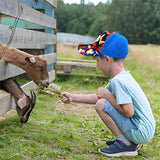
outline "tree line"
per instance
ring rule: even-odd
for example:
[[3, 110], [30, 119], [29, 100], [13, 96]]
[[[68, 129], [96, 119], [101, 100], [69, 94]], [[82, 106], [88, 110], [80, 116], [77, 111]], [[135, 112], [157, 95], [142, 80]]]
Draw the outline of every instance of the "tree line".
[[83, 35], [95, 36], [96, 37], [102, 32], [106, 30], [111, 31], [116, 31], [126, 36], [129, 42], [133, 44], [145, 44], [149, 43], [154, 44], [160, 44], [160, 0], [116, 0], [108, 1], [104, 4], [105, 3], [100, 3], [95, 6], [94, 4], [90, 3], [86, 5], [84, 4], [65, 4], [62, 0], [58, 0], [57, 9], [55, 10], [55, 14], [57, 18], [57, 24], [58, 32], [75, 33]]

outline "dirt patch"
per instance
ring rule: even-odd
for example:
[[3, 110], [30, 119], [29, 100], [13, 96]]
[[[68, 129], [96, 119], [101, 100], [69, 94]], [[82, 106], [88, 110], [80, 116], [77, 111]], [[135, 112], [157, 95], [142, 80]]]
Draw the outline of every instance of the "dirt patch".
[[[88, 114], [96, 112], [95, 109], [95, 104], [87, 104], [75, 102], [71, 102], [66, 104], [67, 103], [64, 103], [60, 100], [58, 100], [55, 104], [56, 109], [59, 110], [63, 111], [72, 112], [74, 111], [76, 113], [88, 115]], [[89, 91], [85, 90], [70, 90], [69, 92], [73, 94], [75, 93], [77, 94], [94, 94], [94, 91], [90, 93], [87, 92]]]
[[89, 115], [88, 114], [95, 112], [95, 105], [93, 104], [89, 104], [77, 103], [73, 102], [66, 104], [64, 103], [60, 100], [56, 102], [55, 105], [57, 110], [65, 111], [70, 112], [74, 111], [76, 113]]

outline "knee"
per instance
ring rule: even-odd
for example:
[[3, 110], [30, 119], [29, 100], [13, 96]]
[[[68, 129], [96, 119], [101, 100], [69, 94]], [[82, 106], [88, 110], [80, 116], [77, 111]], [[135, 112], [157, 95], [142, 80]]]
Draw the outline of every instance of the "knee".
[[98, 113], [102, 111], [103, 111], [103, 109], [104, 99], [99, 99], [96, 103], [96, 108], [95, 108], [97, 112]]

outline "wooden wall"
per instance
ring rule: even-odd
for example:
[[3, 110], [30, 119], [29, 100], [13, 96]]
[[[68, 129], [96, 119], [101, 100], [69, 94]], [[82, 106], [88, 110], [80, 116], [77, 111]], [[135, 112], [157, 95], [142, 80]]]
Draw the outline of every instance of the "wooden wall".
[[[15, 20], [22, 7], [22, 13], [18, 22], [22, 21], [29, 24], [29, 28], [22, 27], [18, 27], [21, 25], [17, 25], [16, 31], [14, 35], [13, 40], [10, 46], [20, 49], [44, 49], [44, 56], [48, 63], [49, 79], [50, 82], [55, 80], [55, 70], [54, 65], [56, 62], [56, 55], [55, 51], [57, 39], [56, 36], [56, 20], [54, 17], [54, 10], [57, 6], [57, 0], [0, 0], [0, 44], [7, 44], [10, 38], [12, 31], [10, 26], [6, 24], [1, 24], [3, 18], [11, 18]], [[0, 81], [4, 80], [11, 77], [14, 77], [23, 73], [25, 71], [11, 64], [7, 64], [4, 60], [0, 60]], [[0, 117], [11, 108], [15, 107], [14, 101], [10, 94], [6, 93], [6, 94], [0, 96]], [[31, 81], [30, 83], [23, 86], [22, 88], [29, 94], [29, 89], [35, 87], [35, 84]], [[40, 32], [42, 31], [37, 30], [36, 25], [43, 27], [45, 32]]]

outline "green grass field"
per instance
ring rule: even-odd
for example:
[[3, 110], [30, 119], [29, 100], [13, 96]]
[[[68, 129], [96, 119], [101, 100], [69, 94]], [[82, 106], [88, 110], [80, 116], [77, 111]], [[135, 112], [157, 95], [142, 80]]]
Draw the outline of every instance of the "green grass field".
[[[159, 66], [156, 59], [160, 58], [159, 47], [153, 46], [130, 46], [131, 53], [124, 63], [125, 68], [129, 70], [143, 89], [150, 102], [156, 121], [156, 132], [154, 137], [151, 142], [144, 144], [137, 157], [130, 157], [108, 158], [98, 153], [98, 147], [105, 147], [105, 142], [107, 139], [114, 138], [110, 131], [104, 125], [92, 107], [92, 110], [87, 110], [88, 105], [76, 104], [78, 103], [63, 104], [59, 99], [57, 95], [53, 96], [41, 94], [37, 94], [37, 102], [35, 108], [31, 114], [29, 121], [25, 124], [21, 124], [16, 113], [15, 113], [10, 117], [5, 120], [0, 122], [0, 159], [5, 160], [57, 160], [65, 159], [70, 160], [107, 160], [111, 159], [124, 160], [160, 160], [160, 117], [159, 119], [160, 111], [159, 109], [160, 105], [160, 101], [159, 97], [160, 93], [160, 74], [159, 70], [160, 64]], [[108, 81], [104, 78], [94, 78], [78, 76], [57, 76], [55, 83], [62, 85], [62, 91], [68, 91], [82, 93], [95, 93], [98, 87], [105, 86]], [[63, 54], [62, 50], [57, 50], [58, 54], [58, 57], [75, 58], [83, 58], [74, 51], [74, 44], [57, 44], [60, 45], [65, 45], [65, 49], [68, 50], [67, 55]], [[69, 56], [69, 50], [73, 51], [70, 54]], [[139, 53], [140, 58], [137, 58]], [[152, 47], [154, 52], [152, 54]], [[77, 109], [73, 108], [77, 106]]]

